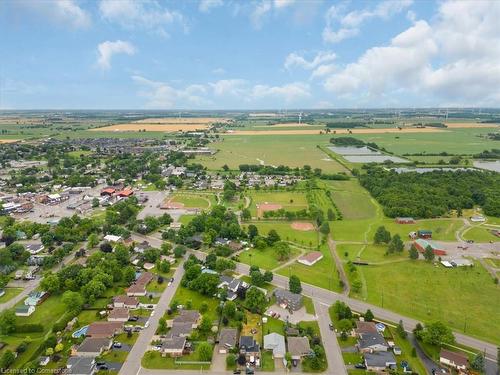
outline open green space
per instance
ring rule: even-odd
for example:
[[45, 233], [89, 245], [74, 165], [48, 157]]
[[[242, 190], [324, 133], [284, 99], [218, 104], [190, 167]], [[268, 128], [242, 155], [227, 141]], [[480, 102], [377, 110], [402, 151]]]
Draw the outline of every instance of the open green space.
[[188, 214], [180, 216], [179, 221], [181, 224], [186, 225], [193, 220], [194, 217], [196, 217], [196, 215], [191, 215]]
[[261, 370], [264, 371], [274, 371], [275, 369], [275, 365], [272, 353], [272, 351], [266, 350], [265, 349], [262, 353], [261, 360]]
[[266, 335], [270, 333], [275, 333], [284, 334], [284, 326], [285, 328], [284, 322], [278, 319], [274, 318], [270, 316], [267, 316], [267, 322], [263, 324], [263, 328], [265, 336]]
[[19, 294], [24, 289], [20, 288], [5, 288], [4, 290], [5, 294], [4, 295], [0, 297], [0, 303], [4, 303], [10, 300]]
[[296, 230], [291, 227], [292, 222], [288, 221], [255, 221], [251, 222], [245, 222], [243, 226], [246, 228], [250, 224], [255, 225], [258, 229], [260, 236], [267, 236], [270, 230], [274, 229], [278, 234], [281, 238], [281, 240], [293, 242], [304, 246], [311, 247], [315, 247], [318, 243], [318, 233], [315, 231], [302, 231]]
[[304, 296], [303, 299], [303, 304], [305, 308], [307, 313], [310, 314], [314, 315], [315, 314], [315, 310], [313, 302], [311, 298], [307, 296]]
[[277, 273], [285, 276], [296, 275], [303, 282], [333, 291], [342, 291], [339, 282], [339, 278], [332, 255], [327, 245], [320, 245], [320, 250], [324, 257], [312, 266], [308, 266], [295, 262], [288, 266], [281, 268]]
[[215, 197], [211, 195], [186, 194], [182, 193], [176, 193], [169, 198], [172, 202], [181, 203], [183, 204], [185, 208], [193, 208], [206, 209], [210, 207], [215, 201]]
[[[51, 295], [41, 304], [37, 306], [35, 312], [28, 317], [16, 317], [16, 324], [40, 324], [44, 327], [46, 331], [50, 330], [53, 324], [59, 320], [63, 316], [66, 311], [66, 306], [62, 303], [60, 295]], [[24, 302], [20, 302], [19, 304], [24, 304]]]
[[359, 183], [357, 179], [352, 179], [345, 181], [327, 181], [324, 186], [329, 189], [333, 200], [343, 215], [344, 220], [357, 219], [366, 219], [376, 217], [377, 203], [372, 199], [370, 195]]
[[331, 173], [347, 171], [344, 167], [330, 158], [315, 146], [322, 144], [328, 143], [330, 136], [326, 135], [278, 135], [264, 134], [262, 135], [248, 135], [242, 136], [236, 135], [228, 136], [224, 136], [221, 141], [211, 144], [210, 148], [218, 151], [215, 155], [197, 157], [194, 162], [202, 164], [211, 170], [220, 170], [225, 163], [232, 169], [237, 169], [240, 164], [261, 164], [261, 160], [265, 165], [286, 165], [292, 167], [302, 167], [309, 164], [312, 168], [320, 168], [325, 172]]
[[429, 321], [440, 320], [454, 329], [496, 343], [500, 335], [500, 326], [493, 323], [500, 320], [500, 310], [494, 301], [499, 301], [500, 290], [485, 269], [477, 261], [473, 268], [468, 267], [448, 269], [421, 261], [410, 261], [383, 265], [356, 267], [365, 283], [367, 292], [367, 296], [358, 296], [369, 302], [425, 322]]
[[[239, 255], [239, 261], [246, 264], [258, 266], [259, 268], [267, 270], [271, 270], [276, 268], [288, 261], [289, 260], [279, 261], [274, 249], [272, 247], [268, 247], [264, 249], [257, 249], [253, 248], [242, 252]], [[290, 259], [293, 259], [298, 256], [301, 252], [297, 248], [291, 247]]]
[[387, 254], [387, 245], [377, 245], [371, 244], [367, 245], [357, 244], [337, 244], [337, 252], [340, 258], [344, 261], [363, 261], [372, 263], [387, 262], [402, 260], [409, 260], [408, 253], [406, 250], [401, 253]]
[[261, 204], [277, 204], [281, 205], [283, 209], [290, 211], [296, 211], [309, 208], [305, 193], [294, 191], [254, 191], [249, 192], [248, 197], [252, 200], [249, 208], [253, 217], [257, 217], [257, 206]]
[[[175, 358], [169, 357], [162, 357], [160, 353], [155, 351], [147, 351], [144, 355], [141, 362], [142, 367], [149, 369], [190, 370], [199, 370], [200, 372], [204, 370], [208, 370], [211, 366], [208, 364], [181, 364], [177, 363]], [[184, 356], [176, 360], [178, 361], [197, 361], [196, 354], [194, 353], [188, 356]]]
[[476, 226], [463, 232], [463, 238], [467, 240], [472, 240], [478, 242], [489, 242], [491, 241], [496, 242], [500, 241], [500, 237], [497, 236], [491, 233], [491, 229], [485, 226]]
[[191, 303], [192, 309], [199, 310], [202, 304], [205, 303], [209, 306], [205, 315], [213, 321], [217, 320], [217, 314], [216, 309], [219, 303], [215, 298], [209, 298], [195, 291], [179, 286], [171, 302], [175, 302], [179, 305], [186, 306], [189, 300]]

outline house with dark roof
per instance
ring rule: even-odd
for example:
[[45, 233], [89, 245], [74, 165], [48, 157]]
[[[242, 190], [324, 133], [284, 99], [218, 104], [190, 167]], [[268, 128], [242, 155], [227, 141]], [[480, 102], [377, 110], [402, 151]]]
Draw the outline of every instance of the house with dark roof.
[[367, 371], [378, 372], [384, 371], [388, 368], [394, 368], [397, 362], [392, 352], [385, 351], [387, 352], [364, 353], [364, 360]]
[[120, 295], [121, 296], [114, 297], [113, 300], [113, 305], [115, 308], [119, 307], [124, 307], [130, 309], [135, 309], [139, 307], [139, 302], [137, 298], [132, 296]]
[[441, 349], [440, 354], [440, 363], [442, 364], [458, 370], [466, 370], [469, 364], [468, 359], [465, 355], [457, 352], [453, 352], [445, 349]]
[[166, 339], [162, 341], [161, 347], [162, 355], [164, 356], [168, 355], [172, 357], [177, 357], [182, 356], [187, 341], [186, 337], [172, 337]]
[[67, 365], [68, 373], [72, 375], [92, 375], [96, 372], [96, 368], [95, 359], [90, 357], [75, 356], [68, 358]]
[[378, 333], [378, 331], [374, 322], [364, 321], [356, 321], [356, 327], [355, 331], [358, 337], [362, 337], [363, 334], [374, 334]]
[[218, 289], [227, 289], [227, 298], [225, 299], [232, 301], [236, 299], [239, 291], [244, 290], [246, 291], [250, 286], [245, 282], [237, 278], [234, 278], [230, 276], [222, 275], [220, 277], [220, 281], [218, 285]]
[[255, 360], [260, 358], [260, 345], [254, 340], [253, 336], [240, 336], [239, 344], [239, 348], [240, 354], [244, 354], [248, 360], [246, 361], [250, 361], [251, 357], [253, 357], [255, 362]]
[[110, 311], [108, 315], [107, 320], [111, 322], [127, 322], [130, 316], [129, 314], [129, 310], [127, 308], [123, 307], [117, 307]]
[[201, 320], [201, 315], [198, 311], [194, 310], [182, 310], [179, 315], [174, 318], [174, 319], [169, 322], [171, 322], [171, 326], [182, 323], [182, 324], [187, 323], [191, 325], [192, 329], [196, 329], [198, 326]]
[[123, 322], [94, 322], [89, 325], [87, 331], [86, 335], [92, 337], [99, 338], [97, 337], [106, 338], [110, 338], [122, 332], [123, 326]]
[[294, 293], [284, 289], [278, 288], [274, 290], [273, 294], [276, 298], [276, 302], [281, 306], [290, 310], [295, 311], [299, 310], [303, 305], [303, 300], [302, 295]]

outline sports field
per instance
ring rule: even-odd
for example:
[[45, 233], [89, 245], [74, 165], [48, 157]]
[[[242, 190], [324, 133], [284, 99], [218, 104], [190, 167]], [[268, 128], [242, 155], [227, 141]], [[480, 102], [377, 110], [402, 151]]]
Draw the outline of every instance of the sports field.
[[192, 208], [207, 209], [212, 206], [213, 203], [215, 203], [215, 197], [212, 195], [205, 195], [177, 193], [168, 198], [168, 205], [174, 205], [178, 204], [180, 208]]
[[424, 321], [440, 320], [454, 329], [468, 334], [486, 339], [497, 344], [500, 336], [500, 325], [493, 323], [500, 321], [500, 291], [498, 285], [494, 284], [491, 277], [482, 266], [477, 262], [473, 268], [464, 267], [460, 268], [448, 269], [421, 261], [410, 261], [377, 266], [357, 267], [367, 287], [367, 296], [360, 296], [369, 302]]
[[297, 211], [303, 209], [307, 209], [308, 205], [305, 193], [301, 192], [285, 191], [268, 192], [266, 191], [254, 191], [249, 192], [248, 197], [252, 200], [249, 208], [253, 217], [261, 217], [266, 210], [276, 210], [280, 208], [290, 211]]
[[278, 233], [282, 240], [293, 242], [299, 245], [310, 247], [315, 247], [318, 242], [318, 233], [315, 231], [308, 231], [296, 230], [292, 228], [292, 222], [286, 221], [254, 221], [250, 222], [245, 222], [243, 226], [246, 228], [249, 224], [253, 224], [257, 227], [260, 235], [262, 236], [266, 236], [272, 228]]

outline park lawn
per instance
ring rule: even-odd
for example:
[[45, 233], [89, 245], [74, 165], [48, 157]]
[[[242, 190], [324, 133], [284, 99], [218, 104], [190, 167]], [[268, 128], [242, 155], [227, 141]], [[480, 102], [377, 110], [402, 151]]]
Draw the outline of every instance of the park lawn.
[[219, 303], [218, 299], [208, 297], [201, 294], [195, 291], [179, 286], [172, 300], [181, 305], [186, 306], [187, 301], [191, 301], [192, 309], [196, 310], [200, 310], [201, 305], [205, 302], [208, 306], [207, 312], [203, 315], [211, 319], [213, 321], [217, 320], [218, 316], [217, 315], [216, 309]]
[[362, 187], [357, 179], [351, 179], [346, 181], [326, 181], [325, 184], [326, 188], [330, 190], [332, 198], [342, 214], [344, 220], [354, 220], [374, 218], [377, 216], [377, 208], [378, 204], [371, 197], [367, 190]]
[[296, 211], [309, 208], [306, 196], [303, 192], [297, 191], [271, 191], [253, 190], [249, 192], [248, 196], [251, 200], [249, 209], [253, 217], [257, 217], [257, 206], [261, 204], [278, 204], [282, 206], [282, 208], [288, 211]]
[[[409, 259], [407, 250], [400, 253], [386, 254], [388, 246], [386, 245], [380, 245], [370, 244], [366, 245], [360, 244], [337, 244], [337, 252], [340, 258], [344, 261], [362, 261], [372, 263], [395, 261], [405, 259]], [[358, 256], [360, 252], [362, 253]]]
[[23, 288], [6, 288], [4, 289], [5, 293], [4, 295], [0, 297], [0, 303], [4, 303], [10, 300], [22, 292]]
[[311, 298], [307, 296], [304, 296], [303, 299], [303, 304], [305, 308], [307, 313], [310, 314], [315, 315], [315, 310], [313, 302]]
[[[142, 367], [149, 369], [159, 369], [190, 370], [210, 370], [210, 364], [176, 364], [174, 358], [170, 357], [162, 357], [160, 353], [155, 351], [147, 351], [144, 355], [141, 362]], [[197, 360], [191, 357], [184, 356], [177, 359], [181, 361], [186, 360], [194, 361]]]
[[272, 135], [262, 131], [263, 135], [230, 135], [221, 137], [221, 141], [211, 144], [211, 148], [219, 151], [213, 156], [198, 156], [191, 162], [202, 164], [210, 170], [220, 170], [226, 163], [232, 170], [237, 170], [240, 164], [246, 164], [285, 165], [291, 167], [302, 167], [307, 164], [313, 168], [320, 168], [326, 173], [346, 172], [346, 170], [342, 165], [330, 158], [316, 146], [328, 142], [330, 135], [301, 134], [295, 135]]
[[[376, 221], [373, 219], [360, 219], [358, 220], [338, 220], [330, 222], [331, 234], [332, 238], [337, 241], [354, 241], [361, 242], [365, 241], [365, 233], [369, 233], [371, 225], [376, 228]], [[366, 238], [367, 242], [369, 240], [367, 236]]]
[[333, 258], [327, 245], [321, 245], [319, 249], [324, 257], [312, 266], [308, 266], [295, 262], [288, 266], [278, 270], [278, 274], [288, 277], [291, 275], [297, 275], [302, 282], [317, 286], [326, 289], [339, 292], [341, 289], [339, 282], [339, 278]]
[[500, 238], [492, 234], [489, 228], [484, 226], [475, 226], [470, 229], [466, 230], [463, 234], [463, 238], [467, 240], [472, 240], [476, 242], [489, 242], [491, 241], [496, 242], [500, 241]]
[[170, 199], [174, 202], [185, 204], [184, 205], [185, 208], [196, 208], [205, 209], [209, 208], [212, 204], [208, 196], [192, 194], [177, 193], [172, 195]]
[[414, 357], [413, 358], [411, 354], [413, 346], [406, 338], [401, 338], [397, 333], [395, 328], [389, 326], [388, 328], [391, 335], [396, 346], [400, 347], [402, 351], [402, 355], [394, 357], [397, 358], [398, 368], [402, 360], [406, 360], [410, 365], [413, 370], [414, 371], [420, 374], [425, 374], [426, 372], [425, 367], [418, 357], [418, 356]]
[[284, 334], [284, 326], [285, 328], [284, 322], [278, 319], [274, 318], [270, 316], [266, 316], [267, 318], [267, 323], [263, 323], [263, 328], [265, 336], [266, 335], [270, 333], [273, 333]]
[[[498, 285], [494, 284], [492, 278], [478, 261], [473, 268], [467, 267], [448, 269], [422, 261], [410, 261], [374, 266], [357, 267], [358, 271], [364, 280], [367, 290], [366, 301], [425, 322], [439, 320], [456, 330], [463, 332], [466, 327], [465, 333], [494, 343], [500, 336], [500, 326], [491, 322], [500, 321], [500, 310], [497, 303], [491, 301], [497, 301], [500, 291]], [[468, 306], [465, 310], [457, 306]]]
[[270, 230], [274, 229], [278, 234], [281, 238], [281, 240], [293, 242], [304, 246], [315, 247], [318, 243], [318, 235], [317, 231], [302, 231], [296, 230], [291, 227], [292, 222], [288, 221], [254, 221], [250, 222], [246, 222], [243, 226], [243, 229], [247, 230], [247, 226], [251, 224], [255, 225], [258, 229], [260, 236], [267, 236]]
[[181, 224], [186, 225], [190, 223], [197, 215], [191, 215], [188, 214], [180, 216], [179, 221]]
[[156, 304], [158, 303], [160, 298], [159, 296], [150, 298], [149, 295], [145, 295], [147, 296], [139, 296], [138, 299], [140, 303], [147, 304]]
[[272, 353], [272, 351], [266, 350], [265, 349], [262, 353], [261, 358], [261, 370], [264, 371], [274, 371], [275, 369], [275, 365]]
[[[258, 266], [260, 269], [270, 270], [274, 269], [287, 262], [288, 260], [283, 261], [279, 261], [275, 252], [274, 248], [268, 247], [262, 250], [253, 248], [244, 251], [239, 254], [239, 261], [246, 264]], [[297, 257], [300, 253], [300, 251], [294, 247], [290, 247], [291, 251], [290, 258], [288, 259], [293, 259]]]

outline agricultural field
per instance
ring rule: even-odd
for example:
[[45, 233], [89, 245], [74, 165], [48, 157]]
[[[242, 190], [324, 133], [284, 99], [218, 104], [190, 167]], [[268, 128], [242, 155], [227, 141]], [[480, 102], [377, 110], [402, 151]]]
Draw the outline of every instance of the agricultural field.
[[[490, 323], [500, 320], [500, 311], [497, 303], [491, 303], [499, 300], [499, 289], [485, 269], [477, 261], [474, 267], [446, 269], [440, 266], [435, 266], [424, 261], [410, 261], [382, 265], [358, 267], [358, 271], [366, 287], [366, 295], [358, 296], [366, 301], [392, 310], [399, 313], [424, 321], [440, 320], [454, 329], [463, 332], [465, 326], [465, 332], [469, 335], [479, 337], [495, 342], [500, 336], [500, 326]], [[467, 305], [466, 309], [456, 307]]]
[[294, 262], [288, 266], [281, 268], [278, 272], [278, 274], [288, 277], [291, 275], [295, 275], [299, 277], [302, 282], [317, 286], [326, 289], [339, 292], [342, 288], [340, 287], [338, 275], [333, 257], [327, 245], [321, 245], [319, 249], [323, 255], [323, 259], [320, 260], [312, 266], [308, 266], [295, 262]]
[[324, 144], [328, 143], [330, 136], [324, 135], [295, 135], [279, 136], [265, 133], [267, 135], [245, 136], [223, 136], [221, 141], [211, 144], [210, 148], [218, 151], [215, 155], [197, 157], [194, 161], [202, 164], [211, 170], [220, 170], [225, 163], [232, 169], [238, 169], [238, 165], [245, 164], [286, 165], [292, 167], [302, 167], [309, 164], [312, 168], [320, 168], [326, 173], [348, 172], [344, 167], [317, 148], [317, 144]]
[[353, 220], [373, 218], [376, 216], [377, 212], [378, 204], [362, 186], [359, 183], [355, 178], [347, 181], [331, 181], [325, 182], [326, 188], [330, 190], [332, 198], [335, 203], [341, 212], [345, 220]]
[[302, 246], [311, 247], [315, 247], [318, 243], [318, 232], [314, 231], [305, 231], [297, 230], [292, 228], [292, 222], [286, 221], [255, 221], [251, 222], [245, 222], [243, 226], [246, 231], [247, 225], [251, 224], [255, 225], [258, 229], [260, 235], [265, 236], [268, 234], [271, 229], [275, 230], [281, 238], [283, 240], [292, 242]]

